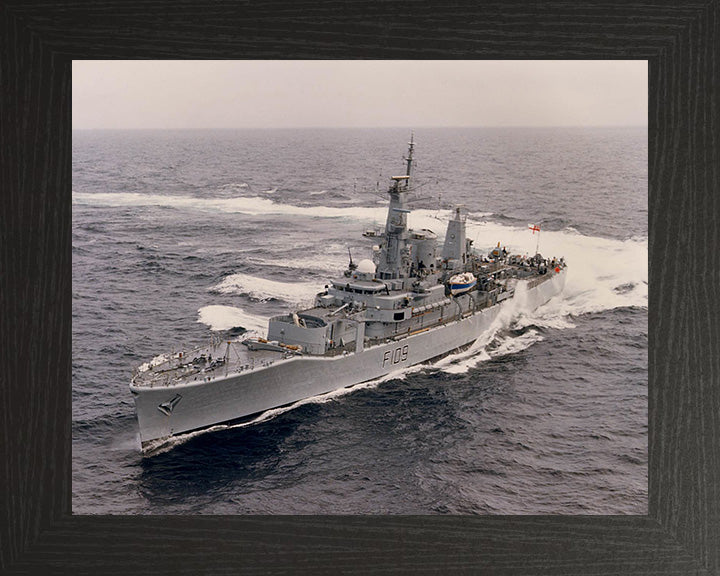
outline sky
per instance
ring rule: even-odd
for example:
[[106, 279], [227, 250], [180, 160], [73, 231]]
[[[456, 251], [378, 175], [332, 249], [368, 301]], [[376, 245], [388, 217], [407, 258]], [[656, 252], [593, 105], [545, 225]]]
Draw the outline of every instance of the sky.
[[482, 61], [321, 60], [313, 61], [279, 61], [74, 61], [72, 71], [72, 123], [74, 129], [148, 129], [370, 127], [610, 126], [648, 126], [648, 80], [647, 61]]

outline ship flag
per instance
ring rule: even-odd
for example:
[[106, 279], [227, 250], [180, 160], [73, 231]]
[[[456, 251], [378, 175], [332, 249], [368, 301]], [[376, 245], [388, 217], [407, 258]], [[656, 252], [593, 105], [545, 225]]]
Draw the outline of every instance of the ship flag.
[[537, 231], [538, 233], [538, 237], [536, 245], [536, 249], [535, 254], [539, 254], [539, 238], [540, 226], [535, 224], [529, 224], [529, 229], [532, 230], [533, 236]]

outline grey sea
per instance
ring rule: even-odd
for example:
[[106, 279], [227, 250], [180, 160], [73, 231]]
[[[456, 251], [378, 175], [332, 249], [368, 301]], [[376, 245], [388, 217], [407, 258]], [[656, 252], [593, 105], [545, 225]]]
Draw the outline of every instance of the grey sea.
[[[348, 265], [348, 248], [356, 261], [371, 255], [374, 240], [361, 233], [384, 225], [389, 177], [403, 173], [410, 128], [388, 129], [209, 130], [205, 131], [74, 131], [72, 156], [73, 356], [73, 513], [84, 514], [647, 514], [648, 497], [648, 169], [647, 128], [414, 129], [416, 166], [410, 226], [444, 233], [446, 220], [455, 204], [468, 209], [468, 236], [481, 253], [500, 243], [513, 253], [566, 257], [569, 275], [564, 293], [530, 314], [523, 314], [481, 338], [470, 350], [372, 382], [272, 411], [241, 425], [181, 436], [153, 455], [142, 457], [129, 382], [133, 368], [161, 353], [204, 344], [212, 337], [232, 338], [248, 330], [262, 330], [269, 316], [306, 304]], [[528, 225], [541, 226], [539, 237]]]

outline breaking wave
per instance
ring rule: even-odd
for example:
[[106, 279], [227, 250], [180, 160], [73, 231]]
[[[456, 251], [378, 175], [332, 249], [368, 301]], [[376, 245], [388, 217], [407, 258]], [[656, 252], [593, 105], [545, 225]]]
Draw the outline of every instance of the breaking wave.
[[[463, 373], [480, 363], [502, 355], [516, 353], [543, 339], [541, 329], [574, 329], [573, 318], [585, 314], [600, 312], [617, 308], [648, 308], [648, 242], [646, 238], [633, 238], [622, 240], [583, 236], [573, 230], [543, 231], [539, 251], [547, 256], [564, 256], [568, 266], [567, 283], [562, 293], [534, 310], [523, 309], [518, 300], [519, 294], [513, 299], [488, 330], [467, 350], [447, 357], [436, 363], [435, 367], [449, 373]], [[478, 224], [468, 223], [468, 237], [473, 232], [484, 238], [503, 238], [502, 244], [512, 253], [526, 254], [535, 252], [535, 240], [529, 239], [526, 229], [509, 227], [490, 222]], [[510, 330], [521, 330], [520, 336], [513, 334]]]
[[236, 273], [225, 278], [218, 284], [210, 289], [211, 291], [226, 294], [245, 295], [255, 300], [266, 301], [275, 299], [297, 304], [310, 300], [323, 288], [323, 282], [289, 282], [270, 280], [242, 273]]
[[218, 305], [209, 305], [198, 310], [198, 322], [208, 325], [212, 331], [220, 331], [229, 330], [235, 328], [242, 328], [249, 331], [256, 331], [263, 334], [267, 328], [268, 318], [261, 316], [248, 313], [240, 308], [230, 306]]
[[[568, 265], [568, 275], [563, 302], [554, 301], [559, 308], [555, 312], [566, 315], [596, 312], [621, 307], [648, 307], [648, 239], [635, 237], [623, 240], [584, 236], [570, 229], [560, 231], [542, 231], [538, 251], [547, 257], [564, 257]], [[481, 252], [486, 252], [499, 242], [512, 253], [531, 254], [535, 252], [537, 237], [529, 233], [527, 229], [507, 226], [492, 222], [475, 223], [468, 221], [468, 238], [475, 238], [475, 247]]]

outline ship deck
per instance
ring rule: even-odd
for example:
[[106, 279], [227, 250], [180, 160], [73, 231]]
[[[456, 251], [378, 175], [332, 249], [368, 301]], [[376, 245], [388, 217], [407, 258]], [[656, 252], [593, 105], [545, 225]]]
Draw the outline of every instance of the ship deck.
[[[290, 349], [281, 350], [251, 349], [242, 343], [246, 336], [238, 340], [223, 340], [186, 352], [177, 352], [159, 356], [136, 370], [133, 375], [132, 386], [136, 388], [145, 388], [168, 387], [191, 384], [195, 382], [207, 382], [268, 367], [278, 361], [303, 355]], [[381, 338], [366, 338], [365, 349], [392, 341], [396, 341], [439, 327], [459, 318], [455, 315], [446, 317], [439, 322], [426, 326], [414, 332], [404, 332]], [[354, 353], [356, 349], [355, 341], [342, 346], [335, 346], [317, 357], [330, 358]], [[321, 318], [326, 318], [332, 311], [324, 308], [312, 308], [301, 312]], [[551, 277], [532, 274], [527, 278], [529, 287], [536, 285]]]
[[234, 341], [224, 341], [190, 351], [163, 355], [137, 370], [133, 376], [132, 382], [135, 387], [167, 387], [175, 385], [214, 380], [232, 375], [263, 368], [279, 360], [295, 355], [289, 351], [283, 352], [271, 350], [251, 350], [240, 341]]

